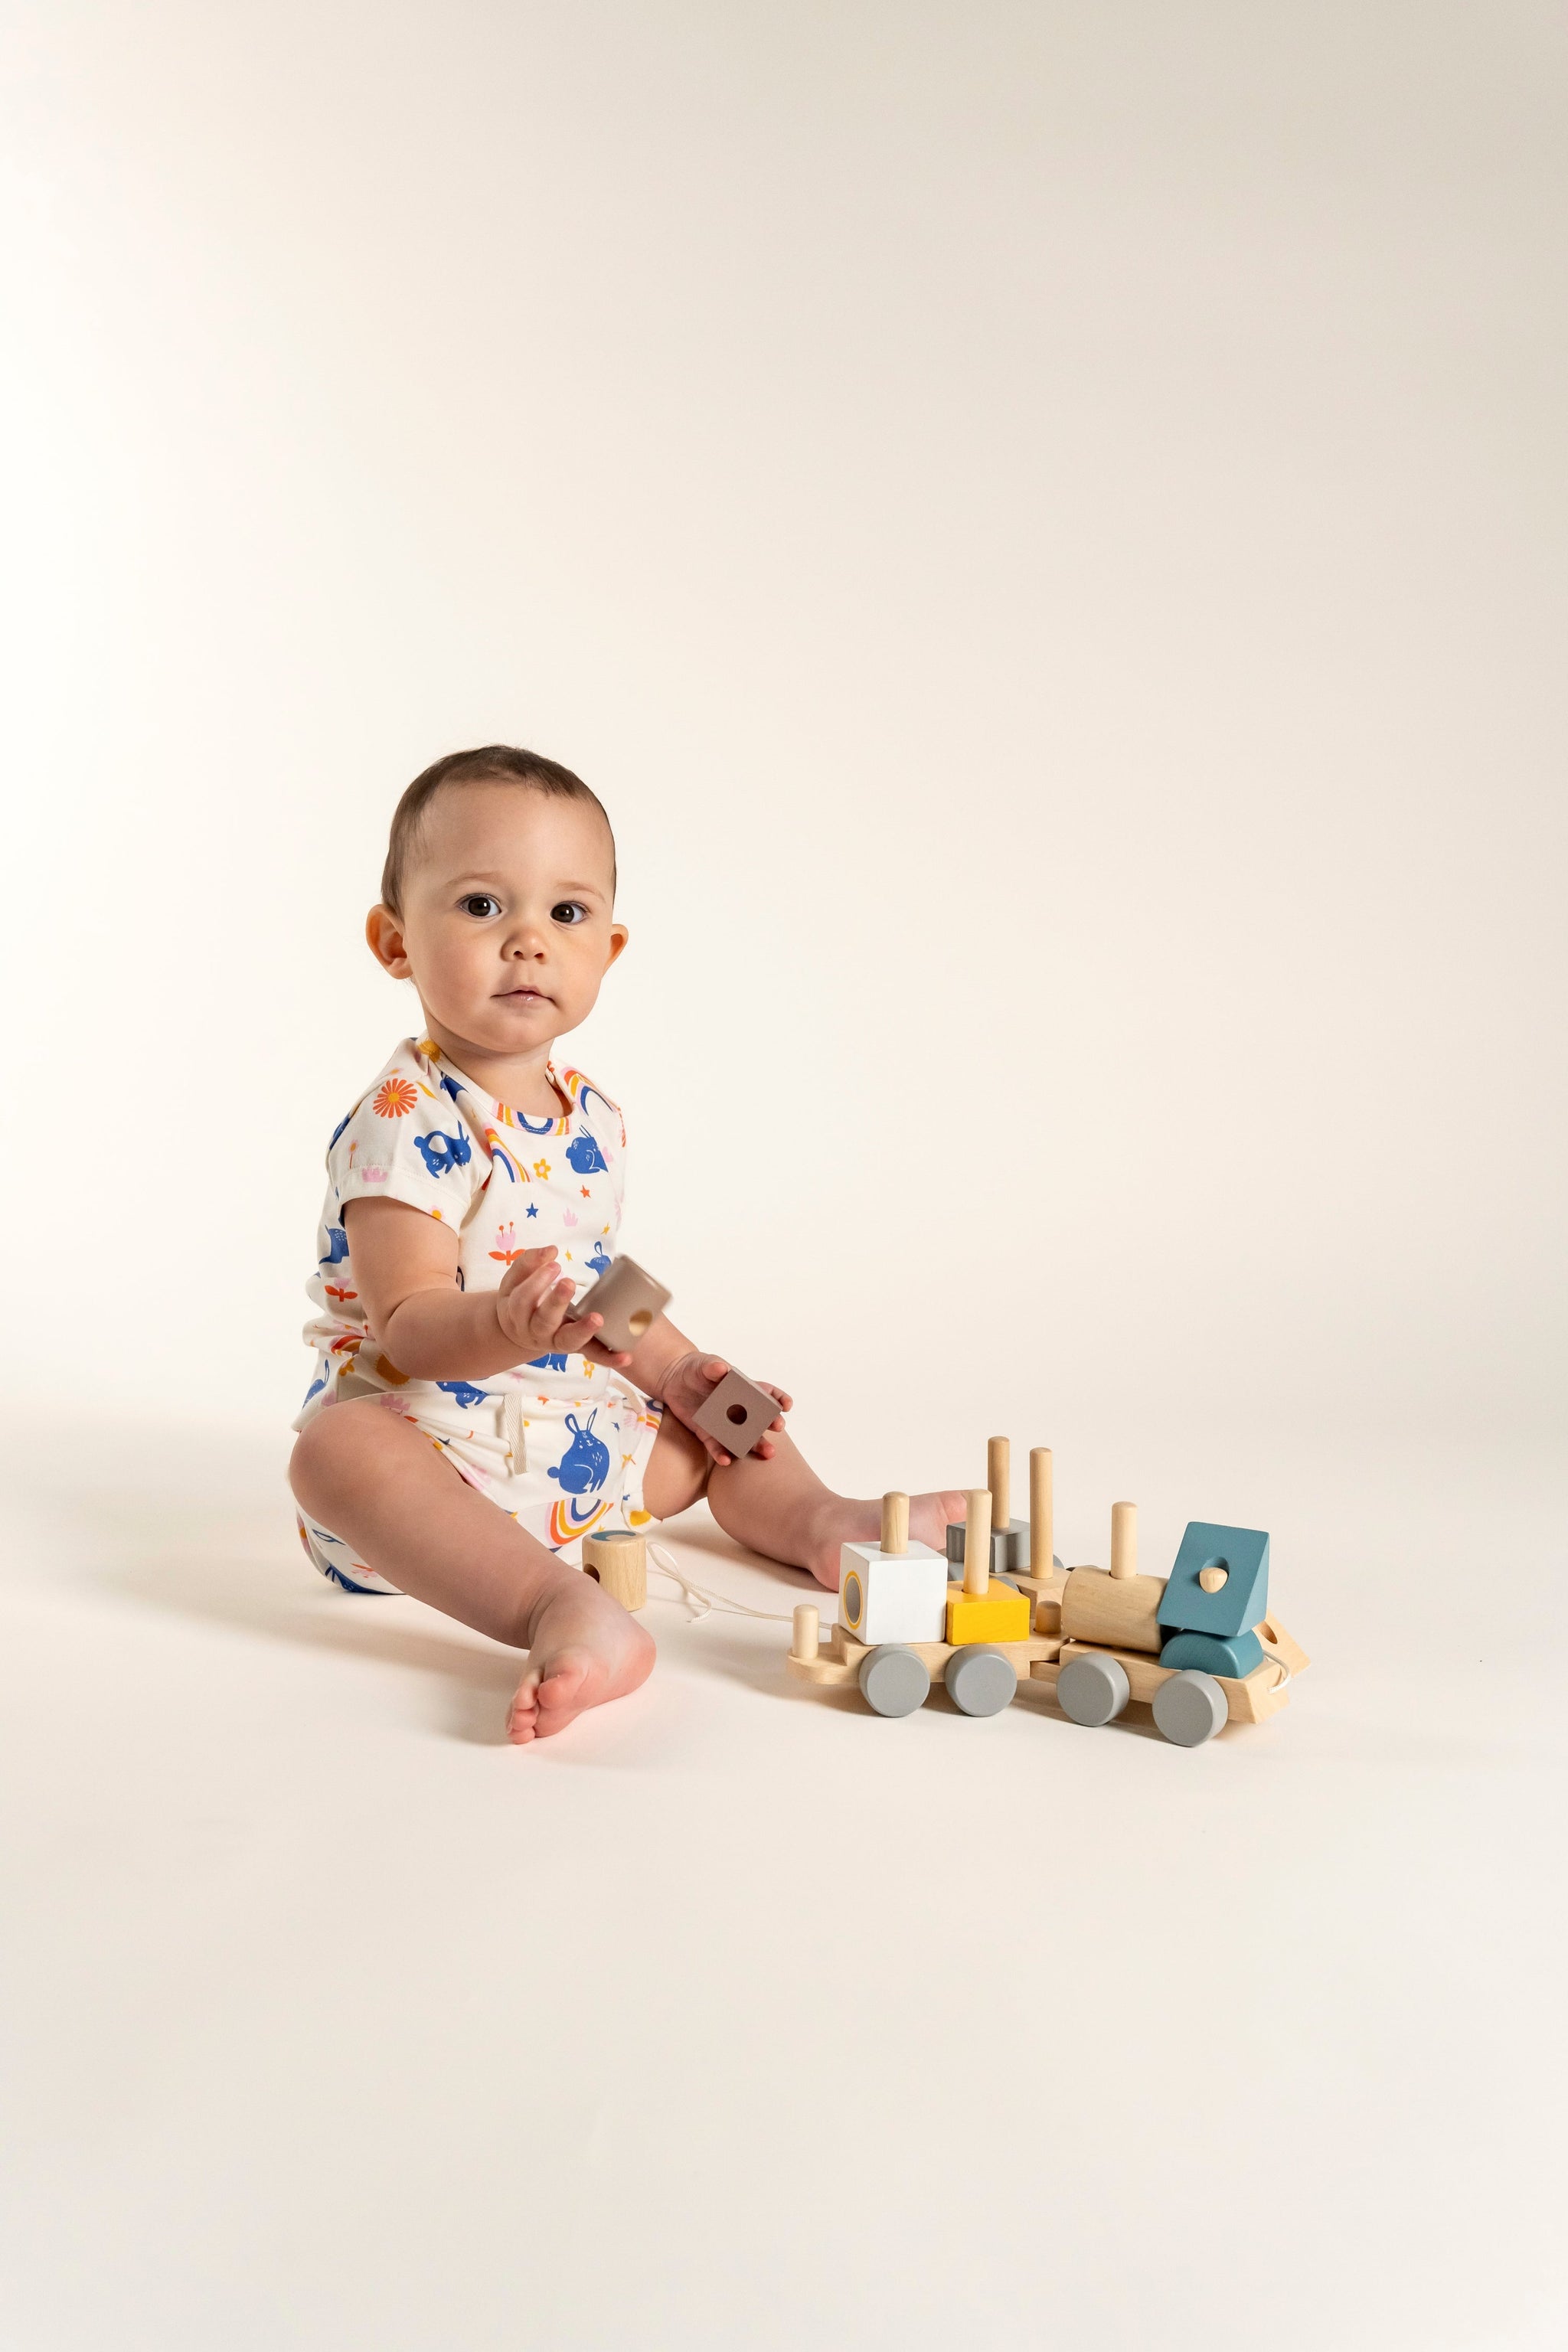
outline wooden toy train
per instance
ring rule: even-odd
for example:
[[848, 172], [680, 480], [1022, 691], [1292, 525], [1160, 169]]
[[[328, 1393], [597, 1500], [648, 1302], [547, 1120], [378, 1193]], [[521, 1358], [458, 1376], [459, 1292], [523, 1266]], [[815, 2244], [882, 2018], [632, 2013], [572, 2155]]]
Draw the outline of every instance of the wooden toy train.
[[988, 1486], [968, 1494], [965, 1524], [948, 1528], [945, 1555], [908, 1538], [908, 1496], [884, 1496], [880, 1542], [843, 1546], [838, 1621], [823, 1642], [816, 1606], [795, 1608], [788, 1672], [821, 1689], [856, 1685], [875, 1713], [897, 1717], [921, 1706], [939, 1672], [952, 1703], [965, 1715], [990, 1716], [1008, 1705], [1022, 1679], [1047, 1684], [1071, 1721], [1089, 1726], [1109, 1723], [1132, 1704], [1150, 1703], [1158, 1730], [1176, 1746], [1197, 1747], [1230, 1722], [1259, 1723], [1288, 1704], [1289, 1685], [1310, 1662], [1268, 1610], [1268, 1535], [1201, 1521], [1188, 1524], [1168, 1578], [1138, 1574], [1136, 1506], [1112, 1506], [1110, 1566], [1064, 1568], [1052, 1550], [1052, 1453], [1031, 1450], [1029, 1521], [1009, 1517], [1009, 1441], [990, 1441]]

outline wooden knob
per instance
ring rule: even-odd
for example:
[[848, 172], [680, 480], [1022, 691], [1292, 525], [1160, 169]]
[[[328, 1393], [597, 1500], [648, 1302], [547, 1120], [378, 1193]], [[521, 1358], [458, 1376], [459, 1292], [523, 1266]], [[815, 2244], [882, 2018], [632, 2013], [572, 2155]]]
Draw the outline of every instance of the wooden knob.
[[910, 1497], [901, 1492], [890, 1491], [883, 1496], [882, 1505], [880, 1549], [884, 1554], [900, 1556], [907, 1554], [909, 1548], [909, 1523]]
[[988, 1442], [988, 1488], [991, 1498], [993, 1528], [1005, 1528], [1010, 1521], [1010, 1442], [1006, 1436], [993, 1436]]
[[1110, 1576], [1118, 1580], [1131, 1579], [1137, 1574], [1137, 1506], [1126, 1501], [1112, 1504]]
[[989, 1487], [968, 1491], [966, 1501], [966, 1522], [963, 1591], [970, 1597], [984, 1597], [988, 1589], [992, 1499]]
[[819, 1646], [819, 1611], [816, 1605], [804, 1603], [795, 1607], [793, 1613], [793, 1632], [791, 1656], [803, 1663], [810, 1663], [817, 1657]]

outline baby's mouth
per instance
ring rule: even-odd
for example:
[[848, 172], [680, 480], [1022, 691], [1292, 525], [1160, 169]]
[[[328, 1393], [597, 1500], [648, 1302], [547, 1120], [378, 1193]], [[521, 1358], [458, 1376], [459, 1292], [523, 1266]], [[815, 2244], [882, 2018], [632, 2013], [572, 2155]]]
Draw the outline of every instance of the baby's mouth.
[[530, 986], [526, 986], [499, 992], [502, 1001], [530, 1001], [545, 1002], [549, 1001], [542, 991]]

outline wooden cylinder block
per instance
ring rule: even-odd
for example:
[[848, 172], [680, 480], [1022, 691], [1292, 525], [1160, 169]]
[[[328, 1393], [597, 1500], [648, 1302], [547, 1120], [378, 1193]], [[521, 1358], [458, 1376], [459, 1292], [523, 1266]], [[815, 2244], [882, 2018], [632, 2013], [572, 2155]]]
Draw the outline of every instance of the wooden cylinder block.
[[991, 1495], [988, 1488], [968, 1491], [966, 1497], [966, 1521], [963, 1591], [971, 1597], [984, 1597], [988, 1590], [990, 1579]]
[[1050, 1448], [1032, 1448], [1029, 1456], [1030, 1489], [1030, 1574], [1042, 1580], [1048, 1580], [1053, 1573], [1054, 1535], [1053, 1457]]
[[628, 1611], [641, 1609], [647, 1602], [646, 1538], [640, 1533], [626, 1530], [607, 1530], [584, 1537], [583, 1544], [583, 1570], [600, 1583], [601, 1589], [623, 1604]]
[[795, 1607], [793, 1613], [793, 1632], [791, 1656], [803, 1663], [810, 1663], [817, 1657], [819, 1647], [819, 1611], [814, 1604], [803, 1603]]
[[1164, 1639], [1157, 1613], [1165, 1590], [1165, 1579], [1131, 1574], [1120, 1577], [1094, 1568], [1077, 1568], [1068, 1574], [1061, 1602], [1060, 1629], [1063, 1639], [1158, 1654]]
[[884, 1554], [902, 1556], [908, 1553], [910, 1498], [906, 1494], [894, 1491], [884, 1495], [882, 1502], [880, 1549]]
[[1112, 1505], [1112, 1518], [1110, 1575], [1117, 1580], [1135, 1578], [1137, 1570], [1137, 1506], [1130, 1502], [1119, 1502]]
[[1010, 1496], [1010, 1440], [1005, 1436], [994, 1436], [988, 1442], [988, 1488], [991, 1497], [991, 1522], [993, 1528], [1006, 1528], [1011, 1517]]

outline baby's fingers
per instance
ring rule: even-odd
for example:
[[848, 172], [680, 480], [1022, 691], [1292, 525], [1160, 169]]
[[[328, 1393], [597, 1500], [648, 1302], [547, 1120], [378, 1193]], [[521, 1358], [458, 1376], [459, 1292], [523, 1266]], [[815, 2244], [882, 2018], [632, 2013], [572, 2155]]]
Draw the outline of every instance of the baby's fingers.
[[552, 1244], [542, 1248], [526, 1250], [519, 1254], [507, 1267], [499, 1286], [500, 1295], [510, 1295], [538, 1274], [556, 1258], [556, 1249]]

